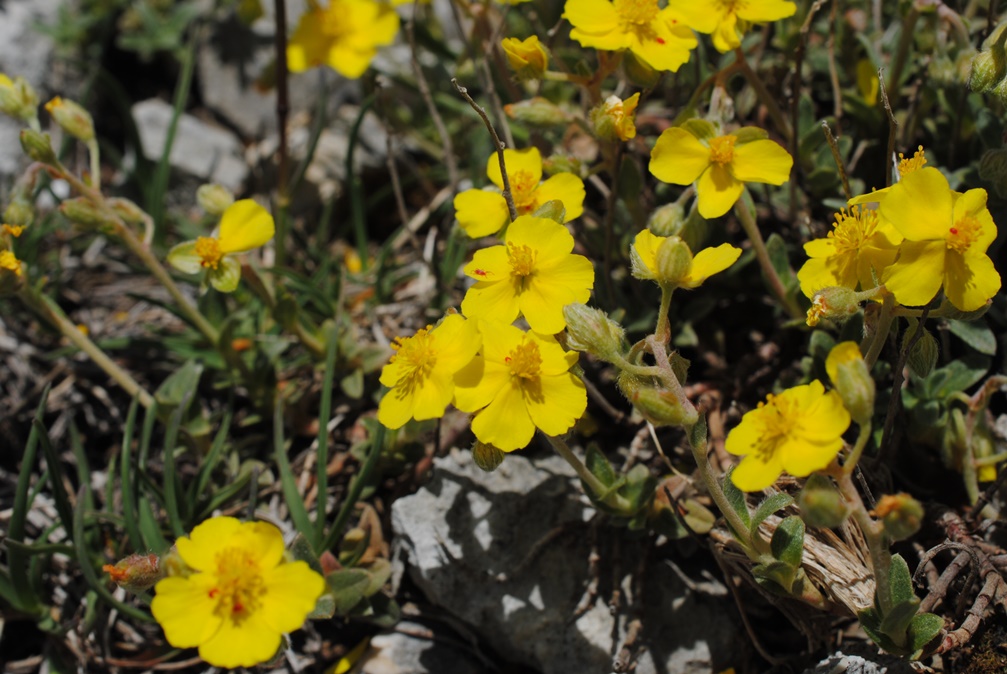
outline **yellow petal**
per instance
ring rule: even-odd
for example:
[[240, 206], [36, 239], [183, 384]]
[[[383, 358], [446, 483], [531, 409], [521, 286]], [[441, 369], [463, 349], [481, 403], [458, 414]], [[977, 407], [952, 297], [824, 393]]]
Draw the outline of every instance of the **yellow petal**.
[[324, 13], [320, 10], [306, 12], [302, 15], [294, 32], [289, 41], [287, 51], [288, 68], [292, 72], [301, 72], [323, 64], [328, 48], [328, 43], [322, 31], [324, 19]]
[[[536, 184], [541, 181], [542, 173], [542, 161], [540, 151], [535, 146], [521, 150], [504, 149], [504, 160], [509, 179], [519, 172], [527, 172], [530, 177], [530, 182]], [[494, 152], [487, 160], [487, 177], [500, 189], [504, 189], [498, 154]]]
[[524, 292], [518, 295], [519, 308], [532, 330], [544, 334], [554, 334], [563, 330], [567, 325], [562, 310], [567, 304], [584, 303], [589, 299], [594, 280], [594, 271], [591, 261], [581, 255], [569, 255], [565, 259], [531, 278]]
[[947, 254], [944, 284], [945, 295], [954, 307], [962, 311], [974, 311], [985, 305], [988, 300], [997, 294], [1001, 286], [1001, 279], [991, 259], [986, 254], [965, 256], [951, 252]]
[[151, 603], [151, 612], [164, 631], [167, 641], [176, 648], [188, 648], [195, 647], [211, 638], [221, 626], [221, 618], [214, 613], [217, 604], [209, 598], [210, 592], [213, 588], [213, 578], [204, 573], [197, 573], [186, 578], [175, 576], [161, 579], [155, 587], [155, 596]]
[[694, 34], [683, 23], [671, 23], [678, 18], [666, 8], [655, 20], [631, 33], [632, 40], [629, 46], [631, 51], [656, 70], [675, 72], [684, 64], [689, 61], [691, 51], [697, 44]]
[[785, 443], [777, 450], [783, 469], [795, 477], [805, 477], [818, 470], [826, 468], [835, 458], [843, 446], [842, 438], [834, 438], [828, 442], [818, 443], [799, 442], [794, 440]]
[[[837, 392], [833, 390], [823, 394], [824, 386], [816, 379], [808, 388], [817, 393], [812, 401], [805, 407], [806, 411], [801, 422], [796, 430], [802, 438], [818, 443], [828, 443], [840, 437], [848, 428], [851, 422], [850, 415]], [[855, 356], [859, 357], [859, 348]]]
[[680, 287], [692, 289], [699, 286], [709, 277], [726, 269], [735, 263], [741, 253], [741, 249], [725, 243], [715, 248], [707, 248], [700, 251], [693, 259], [691, 268], [687, 276], [679, 283]]
[[413, 418], [415, 396], [411, 395], [406, 390], [392, 389], [385, 394], [380, 400], [377, 415], [378, 421], [387, 428], [394, 430], [400, 428]]
[[787, 0], [746, 0], [746, 2], [737, 3], [736, 11], [739, 18], [753, 23], [770, 22], [793, 16], [797, 8], [794, 2]]
[[206, 571], [216, 568], [216, 555], [230, 545], [230, 540], [241, 529], [241, 522], [234, 517], [215, 517], [204, 521], [193, 529], [189, 536], [177, 539], [176, 547], [183, 560], [190, 567], [197, 570]]
[[199, 646], [199, 656], [212, 666], [230, 668], [249, 667], [269, 660], [279, 648], [281, 643], [281, 634], [269, 626], [259, 613], [250, 615], [239, 624], [231, 619], [223, 620], [220, 628], [212, 638]]
[[517, 450], [527, 446], [534, 434], [535, 426], [531, 419], [520, 387], [508, 381], [497, 393], [493, 400], [474, 417], [471, 425], [473, 433], [482, 442], [493, 445], [505, 452]]
[[585, 188], [582, 180], [571, 173], [559, 173], [543, 181], [535, 191], [535, 201], [541, 205], [552, 200], [558, 200], [562, 202], [565, 210], [565, 221], [571, 221], [583, 214], [583, 204], [585, 197]]
[[475, 189], [470, 189], [457, 194], [454, 201], [458, 223], [470, 238], [478, 238], [496, 233], [509, 221], [509, 214], [506, 202], [503, 196], [498, 193]]
[[567, 373], [557, 376], [542, 376], [539, 381], [541, 395], [527, 396], [526, 403], [529, 415], [535, 426], [548, 435], [557, 436], [567, 432], [585, 412], [587, 403], [586, 389], [582, 381], [572, 374]]
[[710, 150], [688, 131], [677, 126], [664, 131], [658, 139], [652, 151], [649, 166], [650, 172], [661, 181], [672, 184], [687, 185], [695, 182], [710, 164]]
[[519, 306], [517, 293], [513, 283], [508, 278], [497, 282], [480, 282], [469, 288], [462, 302], [461, 309], [463, 314], [469, 318], [490, 318], [503, 322], [511, 322], [517, 318], [519, 311]]
[[488, 362], [481, 356], [477, 356], [470, 364], [458, 372], [455, 377], [455, 390], [454, 405], [461, 411], [471, 413], [478, 411], [490, 403], [498, 390], [505, 385], [509, 375], [508, 370], [498, 363]]
[[512, 245], [517, 247], [526, 246], [536, 251], [536, 267], [549, 260], [557, 261], [569, 255], [573, 249], [575, 243], [573, 237], [565, 226], [550, 219], [527, 215], [518, 217], [508, 229], [506, 240], [508, 246]]
[[321, 575], [314, 571], [303, 560], [283, 564], [263, 574], [265, 593], [261, 598], [260, 612], [263, 620], [271, 629], [281, 633], [287, 633], [300, 629], [309, 613], [313, 610], [318, 599], [325, 589], [325, 582]]
[[987, 195], [986, 190], [979, 188], [969, 190], [963, 194], [954, 202], [952, 221], [956, 222], [963, 217], [971, 217], [977, 220], [980, 228], [975, 241], [969, 247], [967, 254], [984, 253], [997, 237], [997, 228], [987, 207]]
[[788, 181], [793, 163], [793, 158], [783, 147], [771, 140], [766, 139], [739, 144], [734, 148], [734, 157], [731, 163], [731, 170], [735, 178], [743, 182], [753, 182], [780, 185]]
[[283, 557], [285, 548], [282, 534], [276, 526], [267, 522], [257, 521], [243, 522], [240, 528], [231, 540], [231, 545], [243, 548], [248, 552], [250, 557], [255, 559], [262, 570], [275, 568]]
[[712, 35], [714, 47], [722, 53], [731, 51], [741, 46], [741, 42], [739, 32], [737, 26], [737, 16], [733, 11], [729, 11], [724, 18], [720, 21]]
[[694, 0], [669, 0], [668, 7], [678, 15], [686, 25], [698, 32], [708, 34], [714, 31], [718, 23], [722, 21], [726, 13], [718, 3], [698, 2]]
[[945, 246], [943, 241], [907, 241], [902, 244], [897, 261], [886, 270], [883, 279], [886, 288], [895, 295], [896, 300], [901, 304], [908, 306], [923, 306], [933, 300], [941, 286], [945, 270]]
[[731, 474], [732, 482], [741, 490], [747, 492], [760, 491], [772, 485], [780, 476], [783, 470], [782, 463], [778, 452], [773, 452], [763, 461], [758, 454], [747, 455], [735, 468]]
[[831, 264], [832, 260], [827, 258], [813, 258], [806, 261], [797, 273], [797, 277], [803, 294], [810, 299], [820, 290], [827, 287], [844, 285], [840, 281]]
[[637, 277], [652, 279], [656, 277], [657, 263], [656, 257], [658, 249], [666, 238], [654, 235], [650, 230], [646, 229], [637, 234], [632, 245], [634, 252], [645, 269], [639, 269]]
[[221, 218], [219, 230], [219, 243], [220, 251], [225, 254], [244, 252], [262, 246], [274, 236], [275, 228], [273, 219], [268, 210], [251, 199], [238, 200], [227, 208]]
[[724, 166], [713, 164], [700, 177], [696, 186], [698, 209], [701, 216], [706, 219], [712, 219], [726, 214], [734, 205], [740, 197], [744, 188], [743, 183], [735, 179]]
[[630, 36], [621, 30], [619, 18], [612, 3], [607, 0], [567, 0], [563, 15], [572, 25], [570, 36], [584, 47], [613, 51], [623, 49], [629, 46]]
[[891, 224], [909, 241], [943, 240], [947, 234], [953, 213], [952, 194], [946, 178], [936, 168], [924, 167], [905, 176], [887, 192], [879, 206], [879, 216]]
[[[499, 245], [485, 248], [476, 251], [472, 259], [463, 269], [465, 275], [477, 281], [494, 282], [510, 279], [511, 269], [506, 246]], [[521, 221], [520, 216], [515, 224]], [[513, 229], [513, 224], [508, 233]]]

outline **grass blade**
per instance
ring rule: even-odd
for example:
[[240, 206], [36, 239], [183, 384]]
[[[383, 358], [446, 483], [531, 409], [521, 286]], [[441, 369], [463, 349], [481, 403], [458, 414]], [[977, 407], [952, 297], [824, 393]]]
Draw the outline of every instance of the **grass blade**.
[[[131, 547], [135, 551], [143, 550], [143, 541], [138, 524], [136, 496], [136, 486], [133, 480], [132, 451], [132, 446], [134, 431], [139, 404], [138, 398], [134, 397], [130, 406], [124, 429], [120, 461], [120, 482], [123, 514], [127, 536]], [[156, 416], [156, 402], [155, 407], [150, 410], [150, 416]]]
[[176, 488], [177, 482], [175, 459], [175, 449], [182, 416], [188, 404], [184, 401], [172, 414], [167, 427], [164, 445], [164, 457], [163, 488], [165, 507], [170, 527], [176, 538], [185, 535], [185, 529], [180, 514]]
[[352, 481], [348, 492], [335, 521], [328, 535], [319, 551], [332, 549], [338, 541], [352, 513], [354, 507], [371, 476], [383, 452], [383, 447], [385, 439], [385, 426], [378, 424], [377, 429], [371, 439], [367, 457], [358, 474]]
[[49, 470], [50, 484], [56, 509], [62, 523], [67, 533], [71, 534], [70, 526], [73, 521], [73, 509], [61, 478], [62, 474], [58, 455], [49, 438], [47, 429], [40, 418], [35, 418], [33, 422], [33, 432], [37, 430], [44, 457]]
[[[41, 423], [50, 389], [48, 385], [43, 392], [37, 408], [25, 450], [18, 479], [7, 537], [7, 541], [24, 542], [26, 518], [31, 505], [29, 497], [31, 477], [36, 461], [36, 455], [40, 433], [34, 422]], [[28, 579], [28, 559], [21, 551], [8, 547], [7, 558], [12, 590], [17, 599], [16, 605], [27, 613], [35, 613], [41, 610], [41, 604]]]
[[283, 431], [283, 405], [282, 400], [277, 400], [274, 415], [274, 447], [275, 457], [280, 475], [282, 490], [295, 527], [314, 545], [318, 542], [314, 537], [314, 531], [307, 513], [303, 499], [297, 488], [297, 484], [292, 472], [286, 452]]
[[332, 321], [327, 321], [323, 329], [326, 342], [326, 354], [319, 414], [318, 446], [316, 463], [317, 467], [317, 510], [315, 524], [315, 541], [324, 540], [327, 502], [327, 476], [329, 449], [329, 426], [332, 404], [332, 394], [338, 347], [338, 325]]

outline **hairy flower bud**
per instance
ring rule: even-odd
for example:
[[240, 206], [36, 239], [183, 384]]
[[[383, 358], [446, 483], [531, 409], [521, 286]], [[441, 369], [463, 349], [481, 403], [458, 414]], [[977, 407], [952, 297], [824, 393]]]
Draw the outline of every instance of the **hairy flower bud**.
[[544, 126], [549, 126], [565, 124], [569, 122], [571, 118], [567, 112], [547, 99], [540, 97], [533, 98], [504, 106], [505, 113], [513, 119], [533, 125]]
[[810, 476], [798, 496], [797, 500], [802, 519], [810, 526], [821, 528], [832, 528], [840, 526], [849, 514], [849, 510], [843, 497], [828, 477], [815, 473]]
[[834, 386], [851, 416], [860, 426], [869, 423], [873, 414], [876, 389], [875, 383], [856, 343], [848, 340], [837, 345], [830, 351], [826, 361], [826, 370]]
[[29, 83], [23, 77], [17, 77], [13, 80], [0, 72], [0, 112], [22, 120], [29, 120], [35, 118], [37, 114], [38, 96]]
[[516, 38], [505, 38], [500, 42], [510, 66], [519, 80], [540, 79], [544, 74], [548, 66], [548, 53], [535, 34], [522, 41]]
[[662, 237], [678, 236], [681, 232], [682, 228], [685, 223], [686, 215], [683, 207], [676, 203], [672, 202], [659, 207], [653, 211], [647, 223], [647, 227], [654, 235]]
[[916, 533], [921, 527], [924, 514], [924, 509], [921, 503], [906, 493], [900, 493], [893, 495], [884, 495], [878, 502], [874, 510], [875, 515], [881, 519], [886, 532], [895, 541], [904, 540]]
[[472, 450], [472, 456], [474, 461], [479, 468], [486, 472], [492, 472], [503, 462], [505, 454], [503, 451], [494, 446], [477, 440], [473, 445]]
[[35, 211], [33, 205], [28, 201], [22, 198], [14, 198], [9, 203], [3, 213], [3, 221], [13, 226], [27, 227], [33, 222]]
[[657, 427], [666, 426], [693, 426], [696, 422], [698, 414], [692, 405], [678, 397], [674, 393], [628, 373], [621, 372], [616, 383], [621, 391], [647, 421]]
[[197, 202], [202, 209], [210, 215], [217, 216], [222, 215], [225, 210], [234, 203], [234, 196], [231, 191], [221, 185], [213, 183], [201, 185], [197, 190], [196, 196]]
[[807, 325], [814, 328], [823, 318], [839, 323], [843, 323], [858, 312], [860, 298], [856, 292], [848, 288], [840, 286], [831, 286], [816, 292], [812, 300], [812, 306], [807, 313]]
[[107, 203], [111, 209], [124, 221], [131, 224], [136, 224], [143, 223], [149, 216], [136, 204], [132, 201], [124, 198], [114, 197], [107, 199]]
[[656, 252], [656, 280], [663, 285], [675, 285], [688, 274], [692, 266], [693, 256], [687, 244], [676, 236], [665, 238]]
[[982, 45], [982, 50], [972, 58], [971, 69], [969, 76], [969, 87], [974, 91], [982, 93], [994, 91], [1003, 84], [1007, 75], [1007, 52], [1005, 52], [1005, 42], [1007, 42], [1007, 23], [1002, 23], [992, 32]]
[[165, 576], [158, 555], [152, 553], [146, 555], [132, 554], [113, 565], [103, 565], [102, 570], [108, 574], [113, 582], [130, 592], [138, 593], [149, 589]]
[[604, 311], [586, 306], [580, 303], [565, 305], [563, 312], [567, 325], [567, 344], [572, 349], [589, 353], [603, 360], [610, 362], [617, 356], [622, 355], [624, 331], [621, 325], [610, 319]]
[[107, 214], [93, 204], [90, 200], [83, 197], [78, 197], [64, 200], [60, 206], [60, 210], [67, 219], [77, 224], [88, 228], [93, 227], [100, 227], [112, 225]]
[[57, 160], [56, 156], [51, 146], [51, 140], [49, 134], [35, 131], [31, 129], [23, 129], [20, 133], [20, 142], [25, 153], [33, 160], [46, 164], [54, 164]]
[[95, 137], [94, 125], [90, 113], [77, 103], [71, 100], [66, 100], [56, 96], [44, 106], [58, 125], [68, 133], [85, 143], [93, 141]]

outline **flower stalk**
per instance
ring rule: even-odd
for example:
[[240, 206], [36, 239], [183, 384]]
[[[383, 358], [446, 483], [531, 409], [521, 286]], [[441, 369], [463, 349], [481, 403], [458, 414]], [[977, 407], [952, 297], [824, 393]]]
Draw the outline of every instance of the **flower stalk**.
[[787, 312], [795, 319], [804, 319], [804, 313], [796, 303], [794, 299], [788, 295], [786, 288], [772, 264], [767, 248], [757, 224], [747, 206], [742, 199], [735, 206], [734, 211], [738, 218], [755, 251], [756, 257], [771, 289]]

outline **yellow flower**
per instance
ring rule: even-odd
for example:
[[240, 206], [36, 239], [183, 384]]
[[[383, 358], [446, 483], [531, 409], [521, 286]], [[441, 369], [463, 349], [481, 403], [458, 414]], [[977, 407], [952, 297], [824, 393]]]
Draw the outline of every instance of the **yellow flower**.
[[446, 317], [438, 326], [423, 328], [410, 338], [397, 338], [393, 347], [396, 352], [382, 371], [380, 382], [391, 389], [383, 397], [379, 405], [378, 420], [388, 428], [399, 428], [412, 418], [422, 420], [442, 417], [454, 395], [456, 374], [473, 360], [480, 345], [480, 336], [474, 323], [456, 313]]
[[[565, 218], [568, 222], [582, 215], [585, 193], [583, 181], [572, 173], [560, 173], [542, 181], [542, 158], [538, 149], [533, 147], [523, 150], [504, 150], [504, 157], [513, 199], [519, 216], [533, 213], [540, 206], [551, 200], [561, 200], [565, 209]], [[509, 215], [506, 201], [501, 193], [475, 189], [470, 189], [458, 194], [454, 200], [457, 222], [470, 237], [477, 238], [497, 233], [508, 221]], [[504, 187], [497, 154], [493, 153], [487, 161], [487, 176], [500, 191]]]
[[659, 71], [676, 71], [689, 60], [691, 51], [698, 41], [673, 8], [659, 8], [657, 0], [567, 0], [563, 16], [572, 24], [571, 37], [585, 47], [610, 51], [629, 50], [652, 68]]
[[665, 130], [658, 139], [652, 152], [649, 167], [650, 172], [661, 181], [674, 184], [687, 185], [695, 182], [699, 214], [706, 219], [716, 218], [728, 212], [741, 196], [745, 183], [750, 182], [780, 185], [788, 180], [794, 160], [786, 150], [772, 140], [768, 140], [764, 131], [748, 126], [732, 134], [699, 138], [692, 132], [699, 124], [686, 127], [676, 127]]
[[923, 168], [906, 176], [889, 191], [879, 205], [880, 217], [888, 222], [905, 237], [896, 260], [886, 271], [882, 280], [887, 288], [902, 305], [921, 306], [929, 303], [943, 286], [945, 295], [954, 307], [962, 311], [973, 311], [983, 306], [1001, 288], [1001, 279], [986, 251], [997, 235], [997, 228], [986, 206], [987, 194], [984, 189], [973, 189], [961, 194], [951, 190], [946, 178], [936, 168]]
[[170, 576], [157, 582], [150, 610], [161, 625], [170, 644], [177, 648], [198, 647], [200, 657], [211, 665], [228, 668], [249, 667], [270, 659], [280, 646], [282, 634], [299, 629], [325, 589], [325, 580], [303, 561], [285, 562], [283, 536], [274, 525], [263, 522], [242, 522], [230, 517], [218, 517], [206, 521], [194, 528], [190, 535], [175, 541], [178, 553], [192, 574]]
[[290, 40], [287, 51], [288, 65], [291, 72], [301, 72], [320, 65], [327, 65], [345, 77], [353, 79], [358, 78], [367, 70], [379, 47], [391, 44], [398, 30], [399, 18], [389, 4], [372, 0], [331, 0], [325, 9], [311, 3], [311, 7], [301, 18]]
[[231, 256], [262, 246], [272, 238], [275, 231], [274, 220], [268, 211], [253, 200], [246, 199], [237, 201], [226, 209], [221, 217], [218, 236], [202, 237], [178, 244], [169, 251], [167, 258], [169, 263], [183, 273], [194, 274], [206, 270], [210, 284], [220, 292], [233, 292], [237, 287], [241, 273], [241, 264]]
[[[673, 284], [677, 287], [685, 289], [695, 289], [711, 276], [728, 268], [737, 260], [741, 253], [741, 249], [725, 243], [714, 248], [705, 248], [693, 257], [684, 243], [677, 237], [657, 237], [649, 230], [643, 230], [636, 237], [631, 249], [631, 258], [633, 275], [638, 278], [652, 280], [665, 284]], [[671, 246], [679, 243], [686, 248], [685, 263], [682, 269], [671, 275], [676, 278], [669, 278], [659, 261], [664, 256], [659, 254], [664, 244], [666, 250]]]
[[715, 48], [722, 53], [739, 48], [746, 23], [770, 22], [789, 17], [796, 13], [796, 3], [785, 0], [669, 0], [669, 7], [677, 11], [688, 25], [698, 32], [712, 35]]
[[[896, 172], [899, 180], [924, 167], [928, 162], [922, 145], [919, 145], [917, 150], [911, 158], [906, 158], [902, 152], [898, 153], [899, 161], [896, 167]], [[887, 194], [893, 187], [889, 187], [878, 189], [866, 194], [857, 196], [847, 201], [850, 206], [869, 203], [880, 203]]]
[[20, 225], [16, 225], [2, 224], [0, 227], [0, 231], [13, 237], [14, 238], [18, 238], [23, 232], [26, 226]]
[[515, 72], [517, 78], [522, 80], [531, 79], [540, 79], [548, 68], [549, 55], [535, 34], [522, 41], [516, 38], [505, 38], [501, 41], [501, 45], [510, 66]]
[[0, 253], [0, 269], [5, 269], [13, 273], [19, 277], [23, 275], [22, 265], [13, 252], [6, 250], [2, 250]]
[[740, 424], [729, 433], [724, 448], [730, 453], [744, 458], [732, 473], [732, 482], [743, 491], [758, 491], [772, 485], [784, 470], [797, 477], [804, 477], [829, 465], [843, 446], [842, 436], [849, 426], [851, 419], [836, 391], [826, 393], [820, 381], [816, 380], [809, 384], [795, 387], [776, 395], [769, 395], [766, 401], [744, 415]]
[[636, 136], [635, 115], [639, 100], [640, 94], [636, 93], [624, 100], [612, 95], [604, 103], [592, 110], [591, 116], [596, 135], [600, 138], [608, 140], [618, 139], [622, 141], [628, 141]]
[[550, 219], [522, 215], [509, 226], [504, 244], [476, 251], [471, 262], [464, 267], [464, 273], [477, 281], [467, 292], [461, 306], [463, 314], [471, 318], [489, 318], [505, 323], [513, 322], [522, 313], [532, 330], [545, 334], [559, 333], [566, 325], [562, 307], [577, 302], [584, 303], [589, 299], [594, 280], [594, 272], [591, 262], [583, 256], [572, 254], [574, 240], [566, 227]]
[[536, 427], [548, 435], [557, 436], [567, 432], [584, 413], [587, 402], [585, 385], [569, 371], [579, 360], [576, 352], [564, 350], [554, 338], [530, 332], [526, 333], [511, 325], [480, 320], [479, 329], [483, 336], [482, 355], [458, 375], [455, 399], [456, 406], [464, 412], [477, 412], [472, 422], [472, 430], [478, 440], [507, 452], [525, 447], [531, 441]]
[[842, 286], [854, 290], [866, 290], [878, 286], [883, 270], [894, 262], [902, 236], [889, 223], [879, 221], [877, 212], [859, 205], [835, 214], [833, 229], [824, 239], [816, 239], [805, 244], [803, 248], [810, 259], [803, 265], [797, 275], [803, 293], [810, 298], [820, 289], [831, 286]]

